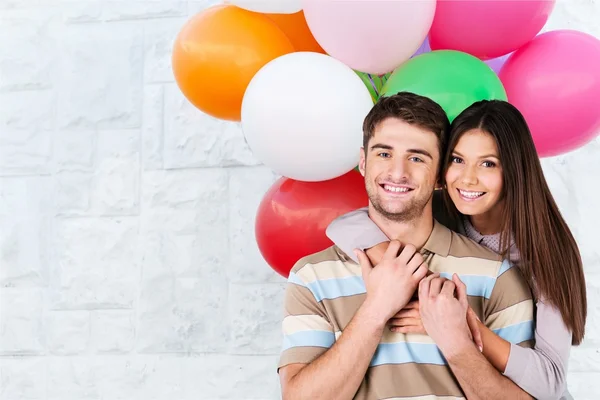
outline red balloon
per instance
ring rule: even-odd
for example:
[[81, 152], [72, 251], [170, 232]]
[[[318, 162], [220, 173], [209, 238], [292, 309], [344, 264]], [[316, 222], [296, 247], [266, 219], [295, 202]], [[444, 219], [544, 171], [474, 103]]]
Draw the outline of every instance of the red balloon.
[[263, 197], [257, 212], [255, 227], [256, 240], [262, 256], [273, 269], [286, 279], [291, 269], [300, 258], [330, 247], [333, 243], [325, 234], [326, 229], [331, 221], [343, 214], [368, 205], [368, 200], [363, 177], [354, 170], [341, 176], [327, 181], [309, 182], [299, 181], [284, 177], [275, 182]]

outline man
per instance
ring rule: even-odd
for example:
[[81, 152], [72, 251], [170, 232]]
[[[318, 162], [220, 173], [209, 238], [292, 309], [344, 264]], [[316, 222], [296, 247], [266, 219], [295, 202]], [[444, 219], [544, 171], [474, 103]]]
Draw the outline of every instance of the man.
[[[359, 252], [360, 265], [336, 246], [300, 259], [292, 269], [286, 291], [283, 347], [278, 369], [284, 399], [380, 399], [395, 398], [434, 399], [531, 398], [488, 363], [470, 338], [466, 318], [468, 303], [484, 321], [509, 326], [518, 325], [522, 327], [518, 342], [523, 344], [533, 338], [533, 305], [530, 291], [518, 271], [496, 254], [449, 230], [433, 219], [432, 196], [441, 168], [441, 155], [449, 123], [444, 111], [432, 100], [410, 93], [400, 93], [380, 100], [365, 119], [359, 168], [364, 177], [369, 199], [369, 216], [388, 237], [398, 239], [391, 242], [382, 261], [373, 268], [364, 254]], [[395, 314], [406, 306], [417, 289], [425, 326], [430, 335], [393, 333], [385, 326]], [[470, 293], [455, 276], [468, 276]], [[439, 273], [452, 276], [454, 280], [442, 279]]]

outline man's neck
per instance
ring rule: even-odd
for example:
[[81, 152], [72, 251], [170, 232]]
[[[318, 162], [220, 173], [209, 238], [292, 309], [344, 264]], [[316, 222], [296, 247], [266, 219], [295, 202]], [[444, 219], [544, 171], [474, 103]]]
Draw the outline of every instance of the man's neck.
[[369, 205], [369, 216], [382, 231], [387, 236], [391, 239], [399, 240], [402, 245], [409, 244], [414, 245], [417, 249], [421, 249], [432, 233], [434, 221], [432, 212], [431, 205], [426, 206], [421, 216], [409, 221], [393, 221], [384, 217], [373, 208], [372, 205]]

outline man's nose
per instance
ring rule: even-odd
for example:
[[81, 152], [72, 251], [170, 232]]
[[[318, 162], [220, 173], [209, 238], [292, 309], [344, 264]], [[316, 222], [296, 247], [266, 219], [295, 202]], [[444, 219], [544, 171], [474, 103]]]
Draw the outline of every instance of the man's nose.
[[408, 165], [406, 160], [398, 159], [392, 164], [392, 169], [393, 170], [389, 171], [392, 178], [396, 181], [400, 181], [407, 178]]

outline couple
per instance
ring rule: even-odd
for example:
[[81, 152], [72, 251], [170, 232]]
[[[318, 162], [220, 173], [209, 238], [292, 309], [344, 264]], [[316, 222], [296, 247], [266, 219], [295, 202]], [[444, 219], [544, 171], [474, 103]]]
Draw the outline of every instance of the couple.
[[283, 348], [278, 368], [284, 399], [531, 399], [568, 398], [565, 381], [570, 346], [579, 344], [583, 338], [586, 315], [586, 289], [580, 255], [575, 242], [548, 189], [528, 127], [519, 111], [503, 101], [480, 101], [467, 108], [450, 124], [441, 106], [424, 97], [404, 92], [380, 99], [363, 122], [364, 139], [359, 168], [364, 177], [370, 206], [335, 219], [326, 232], [336, 245], [298, 261], [290, 273], [286, 291]]

